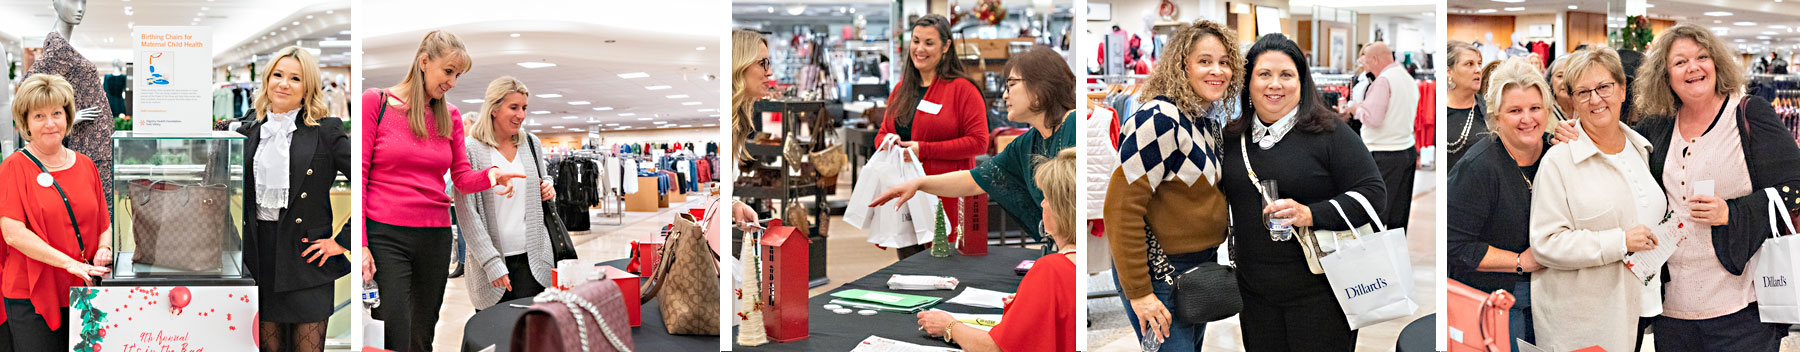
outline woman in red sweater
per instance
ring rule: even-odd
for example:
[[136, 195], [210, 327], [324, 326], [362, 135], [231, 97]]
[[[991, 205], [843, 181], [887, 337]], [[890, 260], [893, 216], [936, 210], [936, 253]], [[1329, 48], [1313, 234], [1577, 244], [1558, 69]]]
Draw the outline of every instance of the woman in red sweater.
[[[950, 37], [949, 21], [940, 15], [930, 14], [911, 23], [911, 38], [908, 43], [909, 60], [905, 60], [903, 77], [887, 101], [887, 110], [878, 135], [897, 134], [901, 140], [894, 145], [910, 149], [920, 159], [928, 176], [972, 169], [976, 165], [975, 157], [988, 151], [989, 137], [985, 105], [981, 91], [967, 78]], [[972, 202], [982, 196], [947, 199], [943, 204], [952, 229], [961, 229], [961, 223], [967, 219], [959, 211], [964, 204], [975, 207], [986, 206]], [[924, 244], [898, 249], [899, 257], [903, 259], [924, 250]]]
[[362, 163], [365, 186], [363, 207], [366, 218], [366, 253], [363, 258], [364, 281], [374, 279], [381, 294], [386, 350], [407, 351], [430, 351], [447, 280], [451, 246], [450, 195], [445, 193], [447, 172], [458, 193], [476, 193], [500, 186], [496, 194], [512, 197], [513, 179], [526, 178], [522, 173], [502, 172], [497, 168], [473, 169], [464, 150], [464, 126], [459, 120], [460, 112], [444, 100], [447, 91], [455, 87], [459, 76], [469, 70], [472, 62], [462, 42], [454, 35], [441, 30], [428, 33], [421, 42], [405, 80], [387, 89], [368, 89], [363, 95], [363, 116], [375, 118], [374, 128], [362, 128]]

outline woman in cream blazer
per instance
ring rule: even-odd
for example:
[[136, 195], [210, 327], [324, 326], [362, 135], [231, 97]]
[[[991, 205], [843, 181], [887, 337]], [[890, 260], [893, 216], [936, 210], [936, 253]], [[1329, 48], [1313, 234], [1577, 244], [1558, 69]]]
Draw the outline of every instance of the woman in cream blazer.
[[1575, 131], [1578, 139], [1551, 147], [1546, 153], [1533, 183], [1530, 242], [1537, 261], [1547, 268], [1531, 277], [1534, 326], [1538, 345], [1545, 350], [1566, 351], [1598, 345], [1608, 351], [1628, 351], [1634, 348], [1639, 317], [1660, 312], [1660, 280], [1652, 279], [1648, 288], [1621, 262], [1629, 251], [1649, 250], [1657, 245], [1648, 227], [1656, 226], [1666, 212], [1665, 197], [1647, 168], [1651, 143], [1619, 121], [1624, 101], [1624, 78], [1617, 54], [1609, 49], [1583, 51], [1568, 58], [1568, 73], [1560, 89], [1569, 89], [1579, 121]]

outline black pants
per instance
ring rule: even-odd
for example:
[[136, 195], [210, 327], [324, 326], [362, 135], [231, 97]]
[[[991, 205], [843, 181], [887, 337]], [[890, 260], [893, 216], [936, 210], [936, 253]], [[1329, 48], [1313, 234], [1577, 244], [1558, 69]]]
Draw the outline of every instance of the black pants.
[[[1390, 228], [1397, 228], [1406, 227], [1410, 217], [1410, 207], [1417, 167], [1418, 153], [1414, 147], [1399, 151], [1383, 152], [1371, 152], [1382, 178], [1386, 189], [1386, 205], [1382, 211], [1381, 221]], [[1382, 202], [1382, 199], [1369, 199], [1370, 202]]]
[[13, 338], [11, 346], [7, 346], [8, 349], [18, 351], [69, 351], [69, 328], [66, 320], [70, 313], [68, 306], [61, 308], [64, 321], [62, 328], [51, 330], [44, 317], [36, 312], [29, 299], [13, 299], [9, 298], [4, 300], [5, 310], [7, 317], [7, 325]]
[[1768, 324], [1760, 321], [1757, 303], [1752, 303], [1737, 312], [1714, 318], [1701, 320], [1688, 320], [1659, 316], [1655, 318], [1655, 349], [1659, 352], [1707, 351], [1779, 351], [1781, 338], [1787, 335], [1788, 324]]
[[446, 227], [406, 227], [389, 225], [370, 220], [367, 224], [368, 246], [376, 267], [374, 278], [380, 294], [386, 349], [404, 352], [417, 351], [431, 351], [435, 326], [438, 321], [447, 279], [452, 243], [450, 229]]
[[1286, 263], [1267, 263], [1239, 262], [1239, 281], [1243, 310], [1239, 317], [1245, 350], [1249, 352], [1297, 351], [1354, 351], [1358, 332], [1352, 330], [1324, 275], [1311, 274], [1304, 260]]
[[520, 254], [507, 256], [504, 260], [512, 290], [504, 292], [499, 301], [504, 302], [520, 298], [533, 297], [544, 291], [545, 287], [534, 277], [529, 264], [527, 254]]

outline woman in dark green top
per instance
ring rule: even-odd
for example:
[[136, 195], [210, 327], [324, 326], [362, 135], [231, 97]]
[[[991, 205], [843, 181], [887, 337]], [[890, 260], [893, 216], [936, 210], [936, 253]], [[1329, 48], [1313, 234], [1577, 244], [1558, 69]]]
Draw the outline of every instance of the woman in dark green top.
[[1052, 158], [1062, 149], [1074, 146], [1076, 131], [1075, 116], [1074, 75], [1061, 56], [1048, 48], [1039, 48], [1010, 59], [1006, 70], [1005, 97], [1009, 120], [1029, 124], [1032, 128], [1008, 144], [1001, 153], [969, 170], [940, 174], [912, 180], [892, 188], [877, 197], [869, 206], [879, 206], [898, 198], [897, 204], [905, 204], [916, 192], [921, 191], [942, 197], [962, 197], [987, 194], [1025, 227], [1034, 238], [1040, 238], [1041, 203], [1044, 198], [1033, 179], [1037, 161]]

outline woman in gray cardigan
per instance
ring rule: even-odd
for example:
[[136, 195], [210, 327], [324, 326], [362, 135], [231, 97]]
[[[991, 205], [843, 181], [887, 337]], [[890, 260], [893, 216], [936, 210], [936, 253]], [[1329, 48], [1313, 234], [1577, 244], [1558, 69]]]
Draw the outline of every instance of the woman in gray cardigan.
[[458, 227], [467, 245], [465, 262], [472, 268], [466, 271], [467, 287], [472, 303], [481, 310], [500, 302], [537, 295], [548, 286], [553, 259], [540, 203], [555, 196], [549, 180], [539, 178], [545, 166], [539, 140], [534, 136], [522, 131], [529, 92], [522, 82], [510, 76], [503, 76], [490, 83], [485, 94], [481, 114], [467, 130], [466, 151], [469, 162], [476, 169], [494, 167], [528, 176], [513, 182], [540, 183], [540, 194], [516, 193], [509, 197], [499, 195], [492, 190], [455, 196]]

